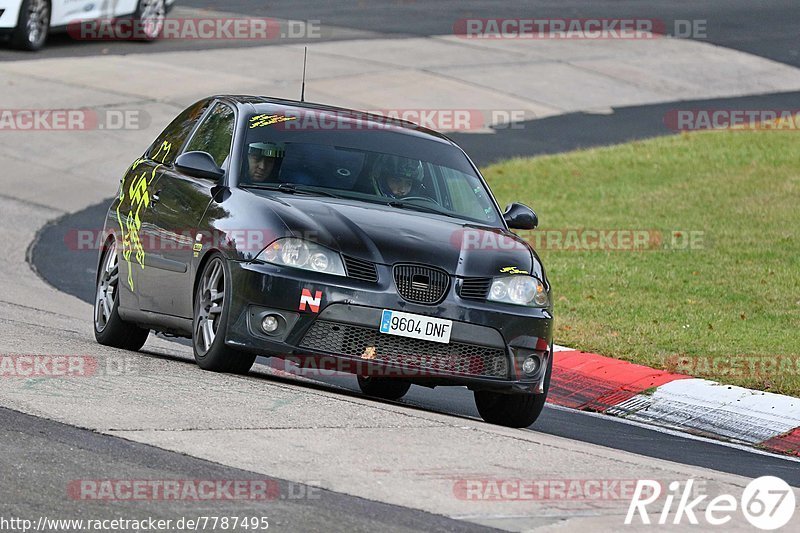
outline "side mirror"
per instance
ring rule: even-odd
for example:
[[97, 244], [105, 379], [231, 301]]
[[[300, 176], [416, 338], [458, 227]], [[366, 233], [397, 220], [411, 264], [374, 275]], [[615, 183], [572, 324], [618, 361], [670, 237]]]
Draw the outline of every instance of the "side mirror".
[[506, 207], [506, 210], [503, 216], [509, 228], [513, 229], [528, 230], [534, 230], [538, 225], [538, 218], [534, 211], [529, 207], [520, 203], [512, 203]]
[[180, 171], [190, 176], [209, 180], [218, 181], [224, 176], [224, 172], [216, 163], [213, 158], [209, 153], [200, 151], [191, 151], [182, 154], [175, 160], [175, 167]]

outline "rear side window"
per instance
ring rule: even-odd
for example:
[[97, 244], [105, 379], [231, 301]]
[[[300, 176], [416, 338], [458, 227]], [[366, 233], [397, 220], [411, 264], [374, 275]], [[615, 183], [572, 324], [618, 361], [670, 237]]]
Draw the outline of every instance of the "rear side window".
[[220, 168], [230, 152], [234, 128], [235, 118], [233, 108], [219, 102], [212, 110], [193, 136], [185, 151], [203, 151], [209, 153]]
[[200, 117], [208, 106], [209, 100], [203, 100], [194, 104], [179, 114], [158, 137], [151, 146], [147, 154], [147, 158], [159, 162], [167, 164], [172, 164], [184, 142]]

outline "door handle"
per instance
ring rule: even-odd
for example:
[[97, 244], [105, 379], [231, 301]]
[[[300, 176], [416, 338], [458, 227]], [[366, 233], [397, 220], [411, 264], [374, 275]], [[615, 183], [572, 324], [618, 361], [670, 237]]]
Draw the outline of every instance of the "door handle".
[[155, 205], [159, 203], [160, 199], [161, 190], [157, 191], [151, 195], [151, 207], [155, 207]]

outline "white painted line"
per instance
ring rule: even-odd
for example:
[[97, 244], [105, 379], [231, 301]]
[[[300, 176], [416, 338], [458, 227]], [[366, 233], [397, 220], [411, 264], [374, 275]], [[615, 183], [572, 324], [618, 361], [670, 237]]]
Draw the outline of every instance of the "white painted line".
[[[575, 413], [633, 426], [664, 434], [687, 439], [721, 446], [759, 455], [767, 456], [792, 462], [800, 463], [800, 457], [796, 457], [777, 454], [755, 448], [748, 445], [733, 443], [692, 434], [648, 423], [641, 422], [634, 420], [610, 416], [606, 414], [588, 411], [579, 411], [571, 408], [550, 404], [546, 404], [546, 408]], [[536, 431], [535, 427], [530, 431]]]
[[553, 350], [554, 352], [569, 351], [577, 351], [576, 349], [568, 347], [555, 344], [554, 343]]
[[643, 422], [707, 433], [756, 445], [800, 426], [800, 399], [728, 385], [724, 385], [704, 379], [683, 379], [671, 382], [657, 388], [651, 396], [641, 394], [609, 410], [611, 414]]

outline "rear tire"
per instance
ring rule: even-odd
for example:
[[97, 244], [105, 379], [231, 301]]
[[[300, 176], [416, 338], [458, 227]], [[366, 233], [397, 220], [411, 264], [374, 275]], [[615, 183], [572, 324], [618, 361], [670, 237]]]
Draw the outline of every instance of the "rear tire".
[[123, 321], [119, 315], [119, 265], [116, 240], [112, 238], [105, 245], [98, 268], [96, 279], [96, 292], [94, 308], [94, 330], [96, 341], [100, 344], [113, 347], [135, 351], [139, 350], [145, 343], [149, 334], [149, 330], [141, 328], [133, 324]]
[[220, 254], [215, 254], [205, 264], [199, 278], [194, 297], [194, 311], [192, 343], [195, 359], [200, 368], [211, 371], [243, 374], [248, 373], [257, 356], [239, 352], [228, 347], [225, 343], [227, 325], [231, 296], [231, 290], [226, 260]]
[[398, 400], [404, 396], [410, 389], [411, 383], [396, 379], [358, 376], [358, 383], [361, 390], [365, 395], [388, 400]]
[[476, 406], [480, 415], [485, 422], [513, 428], [525, 428], [530, 426], [538, 419], [545, 405], [550, 383], [550, 379], [552, 372], [553, 352], [551, 347], [547, 370], [544, 385], [544, 392], [540, 394], [506, 394], [489, 391], [474, 391], [474, 397]]
[[11, 45], [15, 48], [30, 51], [36, 51], [42, 48], [46, 42], [50, 27], [50, 18], [51, 14], [50, 3], [48, 0], [23, 0], [20, 10], [17, 26], [13, 31], [11, 37]]

